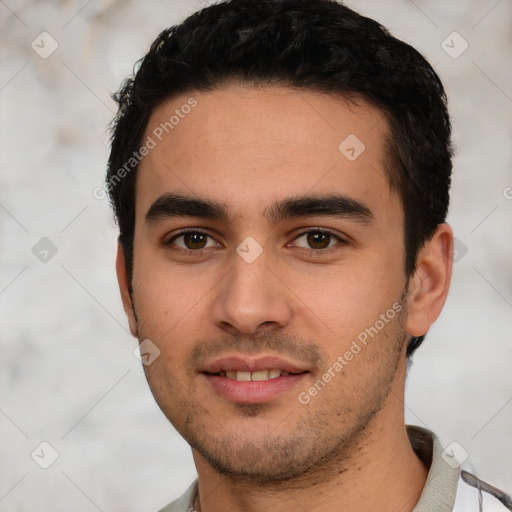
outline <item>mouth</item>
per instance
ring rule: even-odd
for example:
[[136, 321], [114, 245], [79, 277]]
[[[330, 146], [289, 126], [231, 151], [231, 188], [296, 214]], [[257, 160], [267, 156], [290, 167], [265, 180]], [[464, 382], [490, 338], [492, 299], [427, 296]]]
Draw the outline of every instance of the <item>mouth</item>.
[[310, 372], [310, 370], [298, 364], [275, 357], [263, 357], [253, 358], [233, 356], [216, 360], [209, 364], [199, 372], [206, 380], [208, 384], [215, 394], [230, 402], [250, 404], [270, 402], [296, 387]]
[[250, 381], [259, 382], [274, 379], [291, 375], [296, 375], [286, 371], [278, 369], [271, 369], [269, 370], [263, 370], [251, 372], [250, 371], [232, 370], [221, 371], [216, 373], [209, 373], [209, 375], [224, 377], [241, 382], [252, 382]]

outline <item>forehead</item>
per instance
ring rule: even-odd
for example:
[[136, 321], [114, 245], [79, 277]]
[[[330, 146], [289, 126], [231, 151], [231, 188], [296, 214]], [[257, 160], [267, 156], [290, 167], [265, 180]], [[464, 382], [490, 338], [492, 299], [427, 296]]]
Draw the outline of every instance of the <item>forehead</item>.
[[280, 87], [231, 86], [209, 92], [194, 91], [168, 100], [155, 108], [149, 120], [143, 141], [152, 141], [152, 147], [139, 166], [137, 182], [137, 217], [144, 214], [158, 197], [169, 192], [207, 198], [227, 204], [237, 213], [255, 215], [273, 201], [292, 196], [338, 193], [366, 202], [373, 202], [376, 209], [384, 211], [399, 200], [390, 191], [385, 170], [385, 142], [388, 131], [387, 123], [381, 111], [361, 99], [355, 103], [338, 96]]

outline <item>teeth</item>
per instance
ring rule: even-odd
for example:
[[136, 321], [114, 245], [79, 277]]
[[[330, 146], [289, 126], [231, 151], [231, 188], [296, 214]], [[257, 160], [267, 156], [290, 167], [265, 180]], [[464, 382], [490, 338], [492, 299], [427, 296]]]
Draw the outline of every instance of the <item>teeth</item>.
[[251, 381], [251, 372], [245, 371], [237, 371], [236, 374], [236, 380], [239, 381]]
[[259, 381], [268, 380], [269, 376], [269, 372], [267, 370], [263, 370], [263, 371], [252, 372], [251, 376], [251, 380], [254, 381]]
[[253, 372], [243, 371], [231, 371], [220, 372], [221, 375], [233, 380], [249, 382], [250, 381], [263, 381], [276, 378], [283, 376], [289, 375], [289, 373], [282, 371], [278, 369], [271, 369], [269, 370], [265, 370]]
[[279, 377], [282, 373], [281, 370], [277, 369], [272, 369], [268, 371], [268, 378], [271, 379]]

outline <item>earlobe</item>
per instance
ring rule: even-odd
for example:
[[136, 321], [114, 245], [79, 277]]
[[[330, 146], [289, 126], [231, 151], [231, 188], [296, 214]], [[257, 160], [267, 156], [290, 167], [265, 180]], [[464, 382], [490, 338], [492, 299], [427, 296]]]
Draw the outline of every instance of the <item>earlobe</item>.
[[440, 224], [431, 239], [427, 241], [418, 254], [416, 270], [409, 282], [408, 305], [407, 333], [412, 336], [421, 336], [426, 334], [432, 324], [438, 317], [446, 301], [451, 279], [453, 256], [453, 232], [448, 224]]
[[118, 245], [116, 263], [116, 272], [122, 300], [124, 309], [126, 313], [128, 320], [131, 333], [134, 337], [138, 337], [137, 323], [134, 311], [134, 308], [130, 291], [130, 285], [127, 272], [124, 251], [121, 243], [118, 240]]

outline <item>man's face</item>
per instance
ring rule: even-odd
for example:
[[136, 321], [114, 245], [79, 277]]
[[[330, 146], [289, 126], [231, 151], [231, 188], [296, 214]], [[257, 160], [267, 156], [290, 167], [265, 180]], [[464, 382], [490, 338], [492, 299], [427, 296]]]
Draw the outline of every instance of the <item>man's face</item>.
[[[357, 106], [337, 97], [277, 87], [262, 88], [233, 86], [209, 93], [193, 93], [168, 100], [153, 111], [143, 141], [150, 135], [156, 143], [139, 166], [136, 190], [136, 217], [134, 243], [133, 301], [139, 340], [149, 339], [160, 349], [160, 356], [144, 368], [154, 396], [165, 414], [201, 458], [223, 473], [265, 481], [288, 479], [348, 450], [376, 414], [383, 414], [397, 380], [397, 367], [403, 368], [407, 308], [402, 301], [407, 285], [404, 270], [403, 214], [399, 197], [390, 190], [384, 169], [387, 125], [378, 109], [360, 100]], [[180, 115], [166, 134], [160, 127], [179, 110]], [[198, 103], [192, 108], [182, 108], [192, 96]]]

